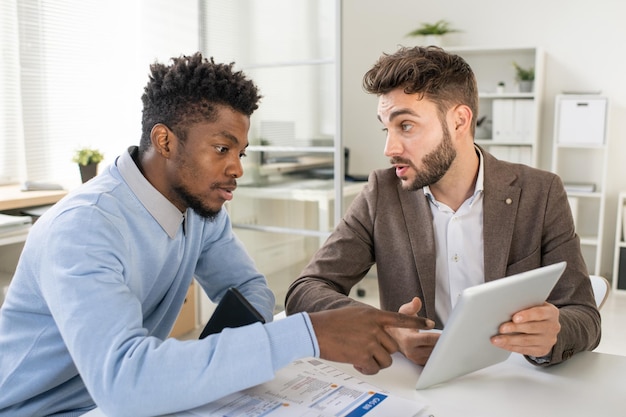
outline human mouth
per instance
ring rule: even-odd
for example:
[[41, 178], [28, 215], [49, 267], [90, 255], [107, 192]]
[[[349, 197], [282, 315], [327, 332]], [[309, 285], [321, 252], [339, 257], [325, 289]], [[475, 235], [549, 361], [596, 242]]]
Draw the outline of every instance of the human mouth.
[[405, 179], [407, 176], [409, 170], [412, 166], [412, 164], [408, 161], [401, 158], [400, 158], [395, 157], [390, 160], [390, 162], [394, 167], [396, 172], [396, 176], [401, 179]]
[[405, 165], [396, 165], [395, 168], [396, 172], [396, 176], [400, 178], [406, 177], [407, 172], [409, 168], [409, 166]]
[[226, 201], [230, 201], [233, 197], [233, 193], [237, 187], [236, 185], [225, 185], [219, 186], [219, 184], [216, 188], [219, 193], [221, 198]]

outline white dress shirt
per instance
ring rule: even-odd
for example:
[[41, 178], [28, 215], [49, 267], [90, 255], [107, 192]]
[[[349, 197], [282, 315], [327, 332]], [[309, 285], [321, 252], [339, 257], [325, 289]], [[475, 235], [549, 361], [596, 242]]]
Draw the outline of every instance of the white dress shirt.
[[428, 198], [433, 216], [433, 222], [436, 252], [436, 279], [435, 306], [436, 312], [441, 321], [445, 324], [461, 293], [466, 288], [484, 283], [483, 207], [483, 155], [477, 147], [476, 149], [479, 159], [479, 170], [473, 195], [466, 200], [456, 212], [446, 205], [436, 200], [427, 185], [422, 189]]

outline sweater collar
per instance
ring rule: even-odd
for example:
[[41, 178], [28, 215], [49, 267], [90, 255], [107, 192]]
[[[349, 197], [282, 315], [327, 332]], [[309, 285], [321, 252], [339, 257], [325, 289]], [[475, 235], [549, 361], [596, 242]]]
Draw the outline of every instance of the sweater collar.
[[185, 220], [185, 215], [151, 184], [143, 175], [136, 164], [133, 157], [137, 155], [138, 149], [136, 146], [132, 146], [118, 158], [116, 164], [120, 173], [132, 191], [143, 205], [164, 230], [170, 238], [174, 239], [179, 229]]

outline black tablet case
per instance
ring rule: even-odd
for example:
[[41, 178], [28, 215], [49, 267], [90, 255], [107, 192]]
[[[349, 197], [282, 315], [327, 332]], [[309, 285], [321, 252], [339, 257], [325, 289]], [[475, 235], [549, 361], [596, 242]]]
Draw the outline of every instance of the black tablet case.
[[232, 328], [239, 327], [257, 322], [266, 323], [263, 317], [237, 289], [233, 287], [228, 289], [201, 333], [199, 338], [202, 339], [211, 334], [218, 333], [227, 327]]

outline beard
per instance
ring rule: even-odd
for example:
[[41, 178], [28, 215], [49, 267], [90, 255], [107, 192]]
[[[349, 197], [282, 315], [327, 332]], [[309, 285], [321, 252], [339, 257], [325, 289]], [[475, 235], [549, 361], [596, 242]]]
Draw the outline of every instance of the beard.
[[184, 202], [187, 207], [191, 209], [197, 214], [202, 217], [212, 221], [214, 220], [221, 210], [221, 208], [218, 210], [213, 209], [204, 205], [202, 200], [192, 194], [182, 185], [174, 186], [173, 189], [181, 200]]
[[[409, 191], [414, 191], [433, 184], [439, 181], [446, 173], [449, 169], [456, 156], [456, 151], [452, 144], [452, 138], [446, 125], [442, 123], [443, 133], [441, 143], [431, 152], [422, 158], [423, 169], [419, 170], [412, 161], [401, 158], [392, 158], [391, 163], [395, 164], [399, 163], [408, 165], [413, 169], [416, 174], [414, 179], [409, 183], [403, 184], [403, 188]], [[400, 179], [406, 180], [405, 177]]]

